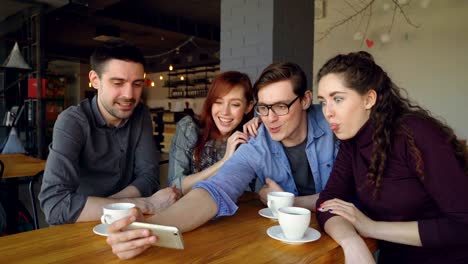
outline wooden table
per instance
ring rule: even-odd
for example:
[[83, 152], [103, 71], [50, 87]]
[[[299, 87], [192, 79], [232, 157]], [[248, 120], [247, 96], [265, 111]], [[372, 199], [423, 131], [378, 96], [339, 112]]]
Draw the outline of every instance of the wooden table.
[[[322, 232], [322, 237], [316, 241], [299, 245], [289, 245], [273, 239], [266, 234], [266, 229], [279, 223], [262, 217], [257, 213], [263, 206], [257, 199], [239, 203], [240, 209], [233, 217], [224, 217], [206, 224], [193, 231], [183, 234], [186, 249], [180, 250], [155, 247], [148, 249], [145, 253], [125, 263], [273, 263], [344, 263], [344, 257], [341, 248], [327, 235]], [[105, 243], [105, 238], [94, 234], [91, 230], [98, 222], [89, 222], [51, 227], [4, 237], [0, 237], [0, 256], [2, 263], [15, 263], [19, 262], [38, 263], [122, 263], [116, 256], [112, 254], [110, 247]], [[366, 243], [373, 252], [377, 249], [375, 240], [365, 239]], [[311, 220], [311, 226], [318, 229], [314, 214]]]
[[36, 158], [28, 156], [21, 154], [0, 154], [0, 159], [4, 165], [4, 169], [3, 176], [1, 179], [2, 182], [18, 184], [18, 183], [25, 182], [29, 184], [29, 189], [32, 208], [33, 212], [34, 228], [38, 230], [38, 225], [36, 203], [35, 204], [36, 199], [33, 187], [34, 181], [38, 176], [42, 174], [45, 168], [46, 161]]

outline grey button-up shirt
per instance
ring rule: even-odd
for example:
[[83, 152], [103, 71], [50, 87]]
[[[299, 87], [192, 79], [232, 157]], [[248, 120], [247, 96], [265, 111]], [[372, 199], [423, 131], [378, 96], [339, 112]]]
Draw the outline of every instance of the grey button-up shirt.
[[142, 196], [149, 196], [159, 188], [159, 153], [156, 149], [152, 136], [152, 126], [148, 108], [140, 103], [136, 108], [130, 118], [117, 127], [108, 127], [97, 106], [97, 96], [91, 100], [83, 100], [79, 105], [70, 107], [60, 114], [54, 126], [52, 145], [48, 146], [50, 151], [47, 161], [39, 198], [48, 223], [53, 224], [74, 223], [79, 216], [86, 202], [88, 196], [106, 197], [115, 194], [130, 185], [135, 186], [140, 192]]

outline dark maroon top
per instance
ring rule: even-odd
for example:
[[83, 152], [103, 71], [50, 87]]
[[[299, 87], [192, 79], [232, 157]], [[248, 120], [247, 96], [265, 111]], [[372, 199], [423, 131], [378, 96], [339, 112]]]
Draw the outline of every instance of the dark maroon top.
[[[367, 178], [366, 174], [370, 163], [372, 143], [373, 124], [369, 121], [363, 126], [354, 138], [341, 142], [340, 149], [328, 182], [317, 203], [317, 207], [324, 201], [334, 198], [338, 198], [349, 201], [357, 197], [359, 206], [367, 216], [376, 221], [418, 221], [418, 225], [422, 247], [409, 246], [379, 240], [380, 255], [378, 263], [468, 263], [468, 175], [465, 175], [462, 165], [455, 157], [453, 149], [447, 142], [445, 135], [429, 121], [416, 118], [407, 118], [404, 123], [414, 137], [416, 145], [422, 153], [425, 175], [424, 180], [420, 180], [415, 171], [415, 163], [411, 155], [406, 137], [400, 133], [396, 133], [377, 198], [373, 198], [373, 187], [366, 186]], [[334, 214], [317, 212], [317, 219], [322, 228], [326, 221]]]

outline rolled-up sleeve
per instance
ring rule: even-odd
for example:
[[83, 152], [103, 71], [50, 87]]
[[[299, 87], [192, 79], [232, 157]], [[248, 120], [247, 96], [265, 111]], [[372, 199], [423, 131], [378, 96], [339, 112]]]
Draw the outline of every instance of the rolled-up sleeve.
[[64, 111], [58, 118], [54, 126], [53, 135], [53, 142], [49, 147], [49, 153], [43, 178], [41, 189], [39, 196], [41, 207], [45, 215], [47, 222], [52, 225], [68, 223], [74, 223], [79, 216], [87, 200], [87, 196], [76, 192], [79, 186], [79, 165], [78, 161], [83, 139], [82, 126], [83, 122], [87, 122], [83, 118], [69, 111]]
[[207, 180], [198, 183], [192, 188], [202, 188], [208, 191], [215, 201], [218, 207], [218, 211], [215, 217], [234, 215], [238, 208], [235, 203], [242, 194], [250, 182], [255, 176], [255, 166], [261, 166], [259, 162], [259, 155], [255, 155], [256, 151], [250, 144], [242, 144], [236, 151], [230, 159], [226, 161], [224, 165], [219, 170], [217, 174]]

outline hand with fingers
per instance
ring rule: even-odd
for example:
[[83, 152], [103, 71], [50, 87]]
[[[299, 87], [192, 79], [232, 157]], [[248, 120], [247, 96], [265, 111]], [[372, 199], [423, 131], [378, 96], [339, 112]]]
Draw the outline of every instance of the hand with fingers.
[[265, 184], [259, 191], [259, 196], [261, 201], [266, 205], [267, 205], [268, 200], [267, 196], [269, 192], [280, 191], [284, 191], [277, 183], [269, 178], [266, 178], [265, 180]]
[[372, 237], [371, 232], [376, 222], [368, 217], [363, 213], [352, 203], [346, 202], [342, 200], [336, 198], [323, 202], [317, 210], [323, 212], [328, 211], [331, 213], [341, 216], [350, 222], [360, 234], [365, 237]]
[[146, 229], [137, 229], [135, 230], [121, 231], [126, 227], [135, 221], [143, 221], [143, 216], [138, 209], [132, 209], [129, 216], [116, 221], [108, 226], [108, 236], [106, 241], [108, 245], [112, 247], [112, 252], [116, 255], [121, 259], [129, 259], [134, 257], [140, 254], [150, 247], [153, 242], [154, 244], [157, 240], [157, 236], [152, 236], [150, 231]]
[[223, 158], [224, 161], [228, 160], [233, 154], [239, 145], [242, 144], [246, 143], [248, 140], [248, 135], [242, 132], [238, 131], [235, 131], [228, 139], [226, 145], [226, 150], [225, 154]]
[[152, 196], [145, 198], [147, 202], [147, 206], [146, 210], [143, 210], [143, 213], [148, 214], [153, 214], [160, 211], [165, 209], [175, 203], [181, 196], [181, 190], [177, 188], [175, 187], [177, 186], [171, 186], [160, 190], [152, 195]]
[[262, 121], [261, 120], [259, 117], [253, 117], [252, 119], [247, 122], [243, 125], [243, 132], [248, 135], [251, 136], [257, 136], [258, 132], [258, 128]]

